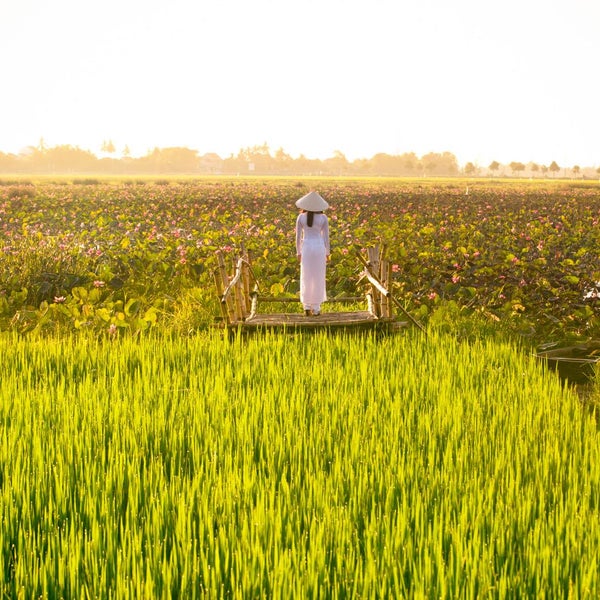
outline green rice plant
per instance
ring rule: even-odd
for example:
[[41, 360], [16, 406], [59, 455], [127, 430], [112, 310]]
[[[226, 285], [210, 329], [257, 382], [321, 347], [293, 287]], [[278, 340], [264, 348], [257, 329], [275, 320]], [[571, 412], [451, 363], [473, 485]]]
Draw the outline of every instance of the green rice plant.
[[416, 332], [387, 337], [334, 335], [268, 335], [231, 339], [207, 332], [194, 336], [149, 335], [138, 338], [94, 339], [90, 336], [39, 339], [6, 334], [0, 337], [0, 569], [4, 597], [151, 598], [348, 597], [446, 598], [597, 597], [600, 542], [600, 442], [595, 420], [581, 406], [574, 392], [511, 343], [469, 342], [433, 329], [427, 338]]

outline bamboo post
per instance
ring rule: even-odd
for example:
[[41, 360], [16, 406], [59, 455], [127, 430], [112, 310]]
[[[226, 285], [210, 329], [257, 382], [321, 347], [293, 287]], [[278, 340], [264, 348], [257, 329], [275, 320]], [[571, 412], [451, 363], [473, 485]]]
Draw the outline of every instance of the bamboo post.
[[387, 249], [385, 245], [380, 245], [379, 266], [379, 278], [386, 290], [388, 290], [388, 294], [381, 296], [381, 314], [382, 318], [389, 318], [390, 314], [390, 307], [391, 303], [390, 298], [390, 284], [389, 286], [390, 279], [388, 275], [389, 263], [386, 257], [386, 251]]
[[390, 294], [386, 299], [387, 312], [386, 316], [391, 319], [394, 315], [393, 306], [393, 294], [392, 290], [393, 286], [392, 275], [392, 266], [390, 262], [386, 260], [386, 276], [385, 287], [389, 290]]
[[377, 316], [375, 313], [373, 300], [373, 296], [371, 292], [368, 292], [366, 296], [368, 312], [373, 316]]
[[236, 323], [238, 320], [235, 308], [235, 302], [230, 293], [231, 285], [231, 280], [227, 272], [227, 268], [225, 264], [225, 257], [222, 253], [219, 263], [219, 267], [222, 275], [224, 286], [223, 297], [221, 301], [224, 302], [227, 307], [227, 311], [229, 314], [229, 319], [230, 323]]
[[375, 274], [378, 274], [379, 268], [380, 259], [379, 252], [379, 246], [374, 246], [376, 247], [371, 247], [367, 249], [368, 261], [370, 263], [371, 267]]
[[[368, 264], [368, 269], [377, 276], [379, 273], [379, 246], [367, 248]], [[372, 286], [372, 291], [374, 303], [374, 312], [378, 318], [381, 316], [381, 295], [376, 286]]]
[[229, 282], [224, 292], [224, 296], [232, 297], [231, 304], [235, 317], [235, 321], [240, 321], [244, 319], [245, 311], [245, 307], [241, 293], [242, 263], [242, 258], [239, 257], [235, 265], [235, 272], [233, 277]]
[[256, 314], [257, 312], [259, 295], [258, 292], [258, 288], [256, 285], [255, 287], [251, 293], [251, 305], [250, 312], [248, 317], [249, 319], [253, 318]]
[[250, 269], [249, 256], [243, 243], [241, 255], [243, 260], [242, 267], [243, 296], [245, 303], [245, 312], [246, 317], [251, 311], [251, 303], [250, 273]]
[[238, 321], [243, 320], [247, 313], [244, 300], [242, 293], [242, 271], [243, 259], [239, 258], [236, 264], [235, 273], [232, 279], [228, 283], [223, 293], [222, 302], [227, 301], [233, 313], [233, 320]]
[[[388, 315], [389, 301], [389, 295], [381, 294], [381, 317], [386, 319]], [[387, 290], [387, 269], [386, 265], [383, 260], [380, 264], [380, 268], [379, 277], [383, 287]]]
[[[218, 297], [222, 298], [224, 288], [221, 274], [218, 269], [215, 269], [214, 274], [213, 272]], [[229, 314], [225, 303], [219, 302], [220, 309], [222, 317], [226, 324], [230, 324]]]
[[228, 292], [228, 290], [230, 283], [225, 264], [223, 253], [221, 251], [217, 251], [218, 272], [221, 278], [223, 290], [221, 296], [222, 311], [226, 311], [228, 324], [232, 324], [236, 322], [236, 314], [232, 299]]
[[239, 320], [245, 320], [246, 314], [246, 304], [243, 293], [242, 268], [243, 262], [241, 258], [238, 263], [237, 271], [235, 276], [239, 275], [235, 284], [233, 290], [235, 301], [236, 312], [238, 316]]

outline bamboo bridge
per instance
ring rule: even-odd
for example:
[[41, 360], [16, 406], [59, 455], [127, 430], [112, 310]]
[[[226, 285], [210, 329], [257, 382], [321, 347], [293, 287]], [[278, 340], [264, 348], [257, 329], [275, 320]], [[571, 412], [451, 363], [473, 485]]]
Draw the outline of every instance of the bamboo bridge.
[[270, 296], [262, 294], [253, 272], [248, 254], [244, 248], [231, 266], [233, 273], [229, 275], [223, 251], [217, 251], [217, 267], [214, 273], [215, 282], [220, 303], [222, 321], [227, 329], [245, 332], [272, 330], [281, 330], [291, 332], [324, 330], [397, 330], [407, 326], [409, 322], [400, 320], [396, 313], [397, 308], [415, 325], [424, 331], [422, 325], [410, 316], [391, 292], [392, 272], [391, 265], [385, 258], [385, 249], [377, 246], [367, 249], [367, 258], [358, 253], [357, 257], [362, 266], [359, 282], [364, 281], [366, 288], [364, 296], [335, 297], [327, 300], [324, 304], [341, 303], [363, 306], [361, 310], [345, 311], [336, 310], [330, 311], [324, 310], [317, 316], [305, 316], [301, 308], [296, 312], [270, 312], [262, 307], [275, 304], [281, 306], [301, 302], [297, 296]]

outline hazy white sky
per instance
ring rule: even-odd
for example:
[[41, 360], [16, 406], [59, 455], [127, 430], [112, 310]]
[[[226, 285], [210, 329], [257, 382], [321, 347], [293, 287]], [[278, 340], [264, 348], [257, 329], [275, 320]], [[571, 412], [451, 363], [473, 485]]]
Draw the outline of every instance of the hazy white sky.
[[136, 157], [157, 147], [182, 146], [226, 157], [244, 147], [267, 143], [273, 152], [281, 147], [294, 157], [328, 158], [338, 149], [351, 160], [380, 153], [454, 152], [461, 164], [470, 161], [486, 167], [492, 160], [549, 163], [555, 159], [560, 166], [600, 166], [600, 0], [581, 0], [255, 0], [0, 0], [0, 151], [16, 152], [43, 139], [47, 145], [71, 144], [99, 154], [103, 140], [113, 140], [119, 154], [126, 145]]

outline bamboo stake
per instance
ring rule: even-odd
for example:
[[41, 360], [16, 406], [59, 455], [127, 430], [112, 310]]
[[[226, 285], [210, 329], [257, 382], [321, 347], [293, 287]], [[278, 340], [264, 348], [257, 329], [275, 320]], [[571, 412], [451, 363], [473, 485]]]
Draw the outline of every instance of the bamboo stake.
[[[385, 259], [381, 264], [381, 280], [383, 285], [387, 290], [391, 290], [391, 267], [390, 263]], [[384, 296], [382, 300], [382, 315], [386, 318], [391, 318], [392, 312], [391, 291], [390, 291], [389, 295]]]
[[259, 297], [258, 294], [258, 290], [255, 286], [255, 288], [251, 293], [251, 304], [250, 313], [248, 317], [248, 319], [252, 319], [256, 314], [257, 313], [258, 301]]
[[[236, 312], [239, 320], [245, 320], [246, 312], [246, 306], [245, 301], [243, 296], [242, 285], [243, 285], [241, 276], [236, 283], [233, 289], [234, 293]], [[240, 270], [240, 276], [241, 274], [241, 268]]]
[[[392, 272], [392, 265], [389, 261], [387, 264], [387, 286], [390, 291], [390, 298], [394, 299], [393, 298], [392, 287], [393, 287]], [[389, 315], [388, 313], [389, 318], [394, 318], [393, 301], [388, 303], [388, 307]]]
[[379, 266], [379, 278], [385, 288], [390, 293], [387, 295], [383, 295], [381, 300], [382, 304], [382, 316], [388, 319], [391, 315], [391, 303], [390, 299], [391, 293], [391, 289], [390, 285], [391, 281], [391, 277], [389, 277], [389, 263], [385, 257], [387, 249], [386, 245], [380, 245]]
[[[217, 291], [217, 295], [222, 298], [223, 290], [223, 283], [219, 272], [216, 268], [213, 274]], [[222, 302], [219, 302], [221, 314], [226, 324], [230, 324], [229, 316], [226, 305]]]
[[387, 245], [379, 243], [380, 250], [379, 257], [379, 278], [385, 288], [389, 290], [389, 294], [382, 297], [382, 316], [385, 318], [390, 318], [392, 314], [391, 303], [391, 273], [388, 260], [386, 259], [387, 249]]
[[392, 296], [392, 299], [398, 308], [400, 308], [403, 313], [422, 331], [427, 335], [427, 332], [423, 325], [408, 313], [408, 312], [400, 303], [396, 298]]
[[376, 317], [377, 316], [374, 310], [374, 305], [372, 293], [371, 294], [370, 292], [366, 294], [367, 306], [369, 313]]
[[244, 300], [245, 304], [245, 314], [249, 313], [251, 309], [251, 300], [250, 277], [250, 270], [249, 257], [244, 245], [242, 243], [242, 260], [243, 258], [242, 267], [243, 295]]
[[244, 319], [246, 313], [245, 308], [245, 303], [242, 294], [241, 285], [242, 287], [242, 270], [243, 260], [241, 257], [237, 261], [236, 268], [234, 276], [229, 283], [224, 293], [224, 296], [229, 296], [233, 291], [233, 301], [232, 303], [236, 321], [240, 321]]
[[[379, 270], [379, 246], [367, 248], [368, 260], [369, 266], [367, 270], [369, 272], [373, 271], [378, 274]], [[382, 317], [381, 304], [381, 292], [373, 282], [369, 279], [372, 286], [372, 290], [373, 296], [375, 313], [377, 317]]]
[[233, 324], [236, 320], [236, 316], [232, 300], [229, 295], [229, 291], [230, 285], [223, 254], [221, 251], [217, 251], [218, 270], [222, 281], [224, 290], [221, 296], [221, 304], [224, 305], [227, 312], [227, 320], [229, 324]]

